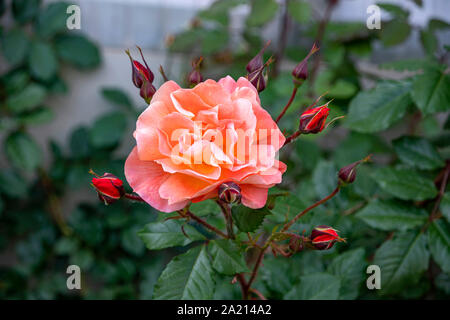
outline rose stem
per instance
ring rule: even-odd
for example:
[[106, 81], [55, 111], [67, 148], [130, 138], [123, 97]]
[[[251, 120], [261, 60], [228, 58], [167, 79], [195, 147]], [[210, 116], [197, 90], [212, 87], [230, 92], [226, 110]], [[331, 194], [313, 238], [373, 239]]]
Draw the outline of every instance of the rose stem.
[[223, 213], [225, 218], [228, 236], [228, 238], [235, 239], [235, 237], [233, 229], [233, 222], [231, 214], [231, 207], [229, 204], [222, 202], [224, 201], [217, 200], [217, 202], [221, 209]]
[[341, 186], [339, 183], [338, 185], [335, 189], [331, 194], [315, 203], [298, 214], [289, 222], [284, 225], [280, 232], [284, 232], [285, 231], [295, 223], [298, 219], [311, 210], [316, 207], [324, 203], [333, 197], [339, 192]]
[[132, 194], [127, 193], [123, 196], [131, 200], [142, 202], [145, 202], [145, 200], [143, 200], [140, 196], [133, 194]]
[[292, 103], [295, 98], [298, 88], [295, 86], [292, 92], [291, 96], [289, 100], [281, 112], [278, 116], [275, 122], [278, 123], [280, 120], [284, 115]]
[[259, 297], [260, 300], [267, 300], [267, 299], [260, 291], [256, 289], [250, 288], [249, 291], [250, 291]]
[[287, 145], [288, 144], [294, 140], [299, 136], [301, 135], [301, 131], [297, 130], [299, 131], [297, 131], [286, 139], [284, 144], [283, 146]]
[[214, 232], [224, 238], [228, 239], [229, 237], [222, 232], [202, 219], [193, 214], [192, 212], [188, 211], [185, 214], [200, 224], [204, 226], [208, 229]]
[[442, 171], [444, 172], [440, 187], [438, 196], [437, 197], [432, 211], [429, 217], [429, 220], [432, 221], [435, 219], [438, 212], [440, 203], [442, 198], [444, 195], [446, 186], [447, 186], [449, 176], [450, 172], [450, 160], [447, 160], [446, 166], [444, 170]]

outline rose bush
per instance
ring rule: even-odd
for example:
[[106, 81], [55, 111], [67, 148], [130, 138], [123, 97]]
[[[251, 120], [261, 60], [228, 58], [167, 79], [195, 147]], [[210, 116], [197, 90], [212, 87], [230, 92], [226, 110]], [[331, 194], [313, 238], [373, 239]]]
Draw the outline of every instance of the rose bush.
[[233, 181], [241, 187], [242, 203], [251, 208], [260, 208], [265, 205], [269, 188], [281, 182], [286, 165], [276, 159], [276, 153], [284, 143], [285, 139], [268, 112], [263, 109], [256, 88], [245, 78], [241, 77], [236, 81], [228, 76], [217, 81], [207, 80], [190, 89], [183, 89], [173, 81], [165, 82], [156, 92], [150, 105], [138, 118], [134, 135], [137, 145], [130, 154], [125, 164], [125, 175], [132, 189], [152, 206], [161, 211], [170, 212], [182, 209], [190, 202], [197, 202], [217, 196], [217, 191], [222, 182]]

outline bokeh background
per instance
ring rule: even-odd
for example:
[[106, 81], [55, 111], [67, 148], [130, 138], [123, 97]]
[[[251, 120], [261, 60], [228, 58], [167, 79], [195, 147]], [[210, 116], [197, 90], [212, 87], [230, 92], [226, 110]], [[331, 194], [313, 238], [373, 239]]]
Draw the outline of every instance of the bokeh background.
[[[277, 59], [269, 74], [268, 88], [261, 94], [263, 104], [274, 117], [280, 112], [292, 90], [291, 69], [306, 55], [314, 40], [321, 42], [321, 54], [310, 62], [310, 77], [280, 127], [291, 133], [297, 124], [298, 111], [324, 92], [333, 99], [332, 116], [344, 115], [359, 92], [373, 88], [379, 81], [411, 79], [431, 65], [440, 63], [448, 77], [450, 35], [449, 22], [450, 2], [446, 0], [416, 0], [382, 1], [382, 30], [370, 30], [366, 28], [367, 7], [378, 2], [367, 0], [311, 1], [237, 0], [82, 0], [69, 2], [28, 0], [0, 0], [0, 136], [2, 147], [0, 158], [0, 299], [151, 299], [157, 278], [171, 257], [182, 252], [182, 247], [149, 252], [137, 234], [146, 223], [162, 218], [148, 206], [136, 203], [119, 202], [107, 207], [100, 203], [90, 185], [89, 169], [93, 168], [97, 173], [110, 172], [122, 178], [124, 159], [134, 144], [132, 133], [137, 116], [146, 106], [131, 81], [130, 61], [123, 50], [130, 48], [135, 58], [139, 57], [135, 45], [142, 47], [148, 63], [156, 76], [156, 86], [163, 82], [157, 70], [162, 64], [170, 78], [183, 84], [193, 58], [205, 56], [202, 68], [203, 76], [217, 79], [226, 74], [245, 76], [245, 66], [268, 39], [272, 42], [265, 56], [274, 55]], [[410, 231], [420, 226], [419, 219], [405, 227], [378, 225], [369, 219], [358, 218], [354, 215], [375, 197], [384, 196], [368, 173], [362, 175], [361, 184], [334, 201], [298, 227], [307, 229], [316, 222], [338, 224], [350, 242], [341, 252], [335, 248], [327, 254], [309, 252], [292, 259], [268, 259], [257, 283], [258, 288], [270, 298], [299, 298], [292, 289], [299, 279], [314, 271], [337, 272], [338, 257], [357, 267], [345, 280], [348, 284], [335, 298], [349, 299], [396, 298], [449, 298], [450, 291], [448, 237], [440, 248], [448, 253], [435, 261], [426, 254], [420, 262], [419, 271], [391, 285], [393, 289], [381, 296], [364, 288], [364, 268], [374, 257], [376, 250], [397, 231]], [[336, 126], [316, 137], [303, 138], [281, 158], [291, 166], [280, 188], [291, 190], [296, 200], [283, 200], [274, 222], [280, 222], [284, 214], [298, 210], [324, 195], [334, 186], [335, 172], [342, 166], [374, 152], [375, 165], [387, 165], [398, 161], [390, 142], [406, 133], [431, 138], [444, 160], [448, 154], [447, 108], [426, 116], [411, 109], [380, 129], [362, 130], [356, 126]], [[65, 270], [70, 263], [82, 268], [82, 290], [67, 290]], [[66, 30], [66, 7], [75, 3], [81, 7], [81, 30]], [[214, 298], [239, 298], [239, 289], [222, 278]], [[450, 91], [445, 80], [441, 98], [446, 102]], [[208, 208], [211, 221], [215, 221], [214, 209]]]

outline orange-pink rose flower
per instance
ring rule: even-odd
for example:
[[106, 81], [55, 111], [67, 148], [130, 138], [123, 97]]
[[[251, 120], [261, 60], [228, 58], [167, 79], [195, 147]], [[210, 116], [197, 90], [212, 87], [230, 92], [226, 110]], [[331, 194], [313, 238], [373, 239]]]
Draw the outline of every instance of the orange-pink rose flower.
[[170, 212], [181, 209], [191, 202], [197, 202], [216, 197], [220, 185], [225, 182], [232, 181], [240, 185], [243, 205], [253, 208], [260, 208], [265, 205], [269, 188], [281, 182], [286, 165], [277, 160], [277, 152], [284, 143], [285, 138], [269, 114], [261, 107], [258, 92], [248, 80], [242, 77], [237, 81], [228, 76], [218, 81], [210, 80], [200, 83], [192, 89], [182, 89], [173, 81], [166, 82], [157, 90], [149, 106], [138, 118], [134, 134], [137, 144], [125, 162], [125, 173], [127, 180], [134, 191], [153, 207], [164, 212]]

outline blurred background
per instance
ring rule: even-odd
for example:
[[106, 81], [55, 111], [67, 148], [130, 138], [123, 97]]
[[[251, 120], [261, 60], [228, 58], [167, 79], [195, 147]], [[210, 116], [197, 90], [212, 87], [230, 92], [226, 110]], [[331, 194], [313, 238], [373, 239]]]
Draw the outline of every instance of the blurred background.
[[[413, 0], [381, 1], [382, 30], [369, 30], [366, 25], [368, 6], [381, 2], [366, 0], [217, 0], [82, 0], [69, 2], [29, 0], [0, 0], [0, 139], [2, 144], [0, 182], [0, 299], [151, 299], [154, 285], [161, 271], [172, 256], [183, 251], [177, 248], [154, 252], [147, 251], [137, 233], [147, 223], [161, 218], [149, 206], [121, 201], [105, 208], [90, 186], [89, 168], [100, 174], [110, 172], [122, 178], [124, 159], [135, 143], [132, 134], [137, 116], [146, 106], [131, 81], [130, 61], [123, 50], [130, 48], [134, 57], [139, 58], [135, 45], [142, 47], [146, 60], [156, 76], [155, 85], [163, 83], [157, 69], [162, 64], [169, 78], [185, 84], [192, 60], [203, 55], [202, 74], [217, 80], [228, 73], [235, 78], [246, 75], [245, 66], [269, 39], [271, 44], [264, 57], [275, 56], [276, 62], [270, 70], [267, 88], [261, 95], [262, 103], [274, 117], [280, 112], [292, 90], [291, 69], [305, 57], [314, 41], [320, 43], [321, 51], [310, 63], [310, 75], [280, 127], [290, 133], [296, 128], [298, 111], [324, 92], [333, 101], [332, 116], [346, 115], [348, 106], [360, 91], [371, 89], [381, 80], [403, 80], [417, 75], [424, 68], [439, 62], [448, 69], [450, 37], [450, 0]], [[294, 168], [289, 171], [281, 188], [289, 189], [300, 198], [298, 203], [288, 203], [285, 207], [296, 210], [328, 191], [337, 168], [374, 152], [378, 164], [389, 164], [394, 160], [389, 142], [407, 131], [435, 139], [440, 146], [447, 148], [448, 136], [443, 134], [448, 111], [425, 116], [410, 111], [375, 133], [348, 127], [336, 127], [317, 137], [303, 139], [281, 158]], [[258, 286], [270, 298], [282, 298], [290, 283], [313, 267], [325, 271], [330, 260], [340, 253], [332, 251], [328, 257], [311, 253], [287, 262], [269, 260]], [[401, 286], [389, 293], [388, 298], [430, 298], [449, 297], [449, 276], [431, 261], [427, 276], [421, 275], [409, 292]], [[391, 230], [374, 226], [361, 219], [343, 223], [342, 229], [353, 232], [348, 250], [364, 247], [364, 255], [356, 254], [361, 266], [366, 265]], [[374, 181], [362, 178], [362, 185], [352, 194], [342, 196], [321, 212], [338, 211], [347, 216], [359, 210], [377, 190]], [[65, 270], [69, 264], [79, 265], [83, 271], [82, 290], [67, 290]], [[81, 30], [67, 30], [67, 6], [77, 4], [81, 10]], [[357, 283], [340, 298], [375, 298], [373, 293], [361, 289], [363, 273], [359, 269]], [[227, 284], [217, 290], [216, 298], [239, 298], [239, 289]], [[300, 275], [290, 269], [295, 263], [305, 267]], [[280, 268], [289, 275], [289, 279], [276, 279]], [[450, 88], [444, 87], [443, 92], [448, 95]]]

